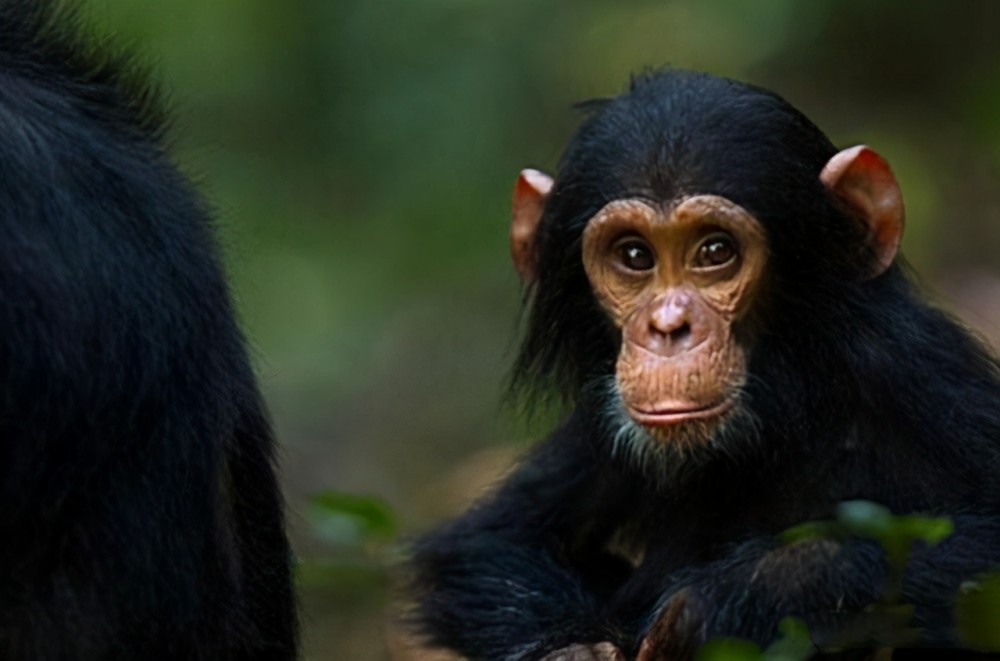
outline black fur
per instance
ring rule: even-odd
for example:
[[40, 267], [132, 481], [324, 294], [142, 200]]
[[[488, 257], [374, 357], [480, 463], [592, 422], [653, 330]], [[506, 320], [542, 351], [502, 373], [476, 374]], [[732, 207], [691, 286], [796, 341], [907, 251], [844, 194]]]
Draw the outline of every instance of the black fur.
[[[685, 587], [705, 622], [698, 635], [744, 637], [765, 645], [775, 637], [781, 616], [803, 616], [821, 636], [882, 595], [888, 570], [879, 546], [859, 540], [836, 546], [781, 547], [774, 536], [798, 522], [828, 517], [838, 501], [861, 498], [884, 503], [897, 513], [925, 512], [953, 517], [957, 531], [938, 547], [917, 549], [909, 567], [902, 597], [916, 606], [915, 622], [929, 647], [956, 645], [950, 606], [961, 582], [1000, 562], [1000, 373], [996, 360], [953, 320], [924, 303], [899, 264], [872, 280], [865, 277], [871, 258], [861, 226], [821, 185], [818, 174], [837, 148], [803, 115], [769, 91], [706, 75], [668, 69], [636, 78], [627, 94], [586, 106], [591, 113], [564, 153], [537, 237], [538, 279], [532, 292], [529, 326], [516, 367], [518, 382], [536, 394], [557, 391], [574, 409], [569, 418], [498, 491], [455, 522], [421, 539], [414, 550], [419, 621], [430, 640], [476, 659], [535, 659], [570, 644], [611, 640], [631, 655], [665, 601]], [[580, 260], [581, 233], [590, 216], [612, 199], [639, 196], [659, 202], [694, 193], [722, 194], [755, 214], [765, 226], [769, 244], [768, 278], [749, 329], [750, 372], [742, 401], [752, 414], [721, 430], [711, 447], [694, 456], [661, 455], [646, 465], [616, 447], [607, 394], [620, 339], [595, 302]], [[634, 570], [621, 561], [622, 549], [646, 549]]]
[[296, 654], [296, 617], [282, 504], [273, 464], [274, 441], [221, 270], [207, 207], [163, 151], [163, 114], [142, 73], [123, 58], [103, 53], [81, 38], [74, 15], [52, 1], [0, 0], [0, 568], [0, 659], [123, 659], [293, 659]]

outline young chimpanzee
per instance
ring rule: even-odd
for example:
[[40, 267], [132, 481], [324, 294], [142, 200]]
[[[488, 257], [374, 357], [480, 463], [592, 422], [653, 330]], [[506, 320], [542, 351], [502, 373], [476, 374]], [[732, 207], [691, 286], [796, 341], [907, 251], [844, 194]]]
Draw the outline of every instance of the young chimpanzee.
[[165, 154], [161, 109], [129, 62], [101, 54], [79, 36], [73, 16], [45, 0], [0, 0], [0, 658], [16, 660], [278, 660], [296, 657], [296, 616], [282, 506], [272, 459], [274, 440], [222, 274], [207, 207]]
[[799, 522], [826, 518], [841, 500], [864, 499], [883, 503], [896, 513], [932, 513], [951, 517], [956, 531], [940, 545], [914, 549], [901, 590], [926, 647], [957, 646], [951, 608], [961, 583], [1000, 562], [1000, 376], [996, 360], [953, 320], [924, 303], [895, 257], [904, 223], [902, 198], [887, 162], [866, 146], [839, 151], [808, 119], [770, 91], [707, 75], [669, 69], [641, 76], [618, 98], [585, 104], [589, 115], [562, 157], [555, 179], [535, 170], [523, 171], [515, 189], [511, 237], [514, 262], [531, 287], [529, 326], [515, 370], [520, 383], [563, 394], [573, 413], [489, 499], [416, 544], [414, 563], [419, 619], [430, 641], [476, 659], [600, 658], [684, 659], [707, 637], [733, 636], [767, 644], [786, 615], [805, 619], [820, 649], [884, 594], [889, 569], [881, 546], [865, 539], [815, 539], [785, 546], [775, 536]]

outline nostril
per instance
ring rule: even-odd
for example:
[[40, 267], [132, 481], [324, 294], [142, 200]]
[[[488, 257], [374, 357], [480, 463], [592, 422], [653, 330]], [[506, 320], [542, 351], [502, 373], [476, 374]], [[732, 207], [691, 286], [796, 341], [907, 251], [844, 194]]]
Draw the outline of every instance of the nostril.
[[686, 322], [669, 332], [669, 337], [671, 345], [677, 345], [685, 342], [691, 337], [691, 326]]

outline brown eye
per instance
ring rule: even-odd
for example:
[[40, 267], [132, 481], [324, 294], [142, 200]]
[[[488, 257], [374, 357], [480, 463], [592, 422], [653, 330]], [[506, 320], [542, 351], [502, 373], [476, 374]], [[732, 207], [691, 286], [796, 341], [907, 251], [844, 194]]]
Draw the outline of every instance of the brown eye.
[[722, 233], [716, 233], [704, 240], [698, 248], [694, 260], [694, 268], [712, 268], [726, 265], [735, 259], [737, 253], [734, 240], [729, 235]]
[[656, 263], [651, 249], [643, 242], [636, 240], [628, 240], [618, 245], [617, 252], [621, 264], [630, 270], [637, 271], [646, 271], [652, 269]]

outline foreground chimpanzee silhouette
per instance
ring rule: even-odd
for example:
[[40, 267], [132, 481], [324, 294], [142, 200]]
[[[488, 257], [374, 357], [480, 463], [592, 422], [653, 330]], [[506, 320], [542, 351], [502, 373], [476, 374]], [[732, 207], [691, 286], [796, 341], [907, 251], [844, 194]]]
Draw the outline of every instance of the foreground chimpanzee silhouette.
[[0, 658], [14, 660], [282, 660], [296, 657], [296, 617], [281, 499], [272, 462], [273, 436], [233, 313], [206, 206], [165, 154], [162, 111], [142, 75], [128, 61], [99, 51], [79, 37], [75, 20], [55, 3], [38, 0], [0, 0], [0, 611]]

